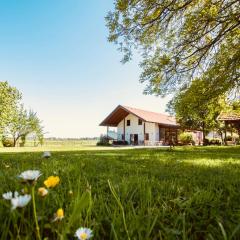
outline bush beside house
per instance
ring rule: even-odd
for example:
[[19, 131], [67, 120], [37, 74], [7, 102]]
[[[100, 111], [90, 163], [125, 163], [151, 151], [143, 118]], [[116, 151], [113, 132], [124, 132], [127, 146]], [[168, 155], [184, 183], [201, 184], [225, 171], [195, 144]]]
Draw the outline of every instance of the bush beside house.
[[101, 135], [99, 141], [97, 142], [97, 146], [111, 146], [110, 140], [108, 136], [104, 135]]
[[195, 145], [195, 142], [193, 141], [193, 137], [191, 133], [185, 132], [181, 133], [180, 133], [178, 138], [180, 146], [181, 145], [188, 145], [192, 144], [190, 145]]

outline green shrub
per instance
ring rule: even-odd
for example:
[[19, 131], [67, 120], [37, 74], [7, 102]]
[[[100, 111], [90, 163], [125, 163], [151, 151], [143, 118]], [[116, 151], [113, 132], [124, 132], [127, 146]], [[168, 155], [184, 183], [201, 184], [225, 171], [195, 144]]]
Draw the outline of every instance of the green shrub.
[[179, 135], [179, 140], [181, 144], [186, 145], [193, 144], [194, 146], [194, 142], [193, 139], [192, 134], [187, 132], [184, 132]]
[[13, 139], [12, 141], [11, 139], [4, 137], [2, 137], [2, 143], [3, 147], [14, 147]]
[[101, 134], [100, 139], [97, 143], [97, 146], [109, 146], [112, 144], [109, 143], [109, 139], [106, 135], [102, 135]]
[[209, 140], [209, 145], [221, 145], [221, 139], [215, 138]]
[[227, 141], [232, 141], [232, 139], [233, 141], [232, 136], [228, 135], [226, 138]]

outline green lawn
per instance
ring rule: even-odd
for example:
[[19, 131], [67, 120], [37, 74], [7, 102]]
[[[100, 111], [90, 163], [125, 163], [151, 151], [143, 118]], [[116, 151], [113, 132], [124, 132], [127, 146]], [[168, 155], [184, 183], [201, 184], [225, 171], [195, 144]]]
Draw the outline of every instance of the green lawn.
[[[171, 151], [165, 148], [159, 149], [118, 149], [98, 150], [90, 146], [91, 150], [55, 151], [50, 159], [41, 159], [41, 148], [34, 152], [29, 148], [20, 150], [28, 152], [12, 152], [8, 150], [0, 151], [0, 193], [16, 190], [20, 191], [23, 187], [16, 176], [26, 169], [38, 169], [44, 174], [38, 179], [37, 187], [43, 186], [43, 182], [49, 175], [58, 175], [61, 180], [60, 185], [55, 188], [43, 199], [36, 196], [38, 216], [42, 239], [74, 239], [74, 231], [81, 226], [90, 227], [94, 232], [94, 239], [144, 239], [240, 239], [240, 147], [196, 147], [176, 148]], [[0, 239], [35, 239], [35, 234], [32, 207], [31, 203], [23, 209], [11, 211], [9, 202], [0, 199]], [[53, 215], [60, 206], [65, 210], [65, 218], [60, 222], [50, 222]], [[73, 190], [73, 195], [69, 194], [69, 190]]]

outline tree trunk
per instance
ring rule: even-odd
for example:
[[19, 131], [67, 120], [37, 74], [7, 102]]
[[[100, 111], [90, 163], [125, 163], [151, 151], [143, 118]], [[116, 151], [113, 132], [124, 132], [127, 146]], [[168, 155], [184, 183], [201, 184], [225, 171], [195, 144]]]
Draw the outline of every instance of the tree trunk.
[[203, 145], [206, 145], [206, 138], [205, 127], [205, 123], [202, 124], [203, 140]]
[[222, 146], [224, 144], [224, 140], [222, 131], [219, 131], [219, 133], [221, 138]]
[[20, 136], [19, 134], [16, 138], [14, 135], [13, 140], [13, 145], [15, 148], [18, 140], [19, 140]]
[[16, 144], [17, 140], [14, 136], [13, 141], [13, 147], [16, 147]]

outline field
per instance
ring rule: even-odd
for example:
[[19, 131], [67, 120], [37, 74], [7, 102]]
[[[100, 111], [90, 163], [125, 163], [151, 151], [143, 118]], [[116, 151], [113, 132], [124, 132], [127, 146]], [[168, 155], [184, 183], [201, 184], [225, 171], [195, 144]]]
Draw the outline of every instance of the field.
[[[76, 147], [71, 148], [61, 148], [47, 146], [38, 148], [0, 149], [0, 180], [1, 184], [0, 193], [16, 190], [20, 191], [24, 187], [16, 176], [26, 169], [39, 169], [43, 174], [37, 182], [36, 188], [43, 186], [43, 182], [48, 176], [53, 175], [59, 176], [61, 180], [59, 185], [49, 191], [48, 195], [43, 199], [36, 195], [36, 207], [40, 229], [41, 239], [74, 239], [74, 232], [81, 226], [92, 228], [94, 235], [93, 239], [171, 239], [240, 239], [240, 147], [178, 147], [173, 150], [167, 148], [151, 149], [99, 149], [92, 146], [86, 146], [80, 149]], [[0, 199], [0, 239], [35, 239], [36, 234], [32, 208], [32, 202], [24, 208], [11, 211], [11, 207], [8, 201]], [[63, 220], [58, 222], [51, 221], [54, 214], [58, 208], [63, 208], [65, 213]], [[41, 152], [46, 149], [53, 150], [51, 159], [42, 159]], [[26, 192], [29, 188], [25, 187]]]

